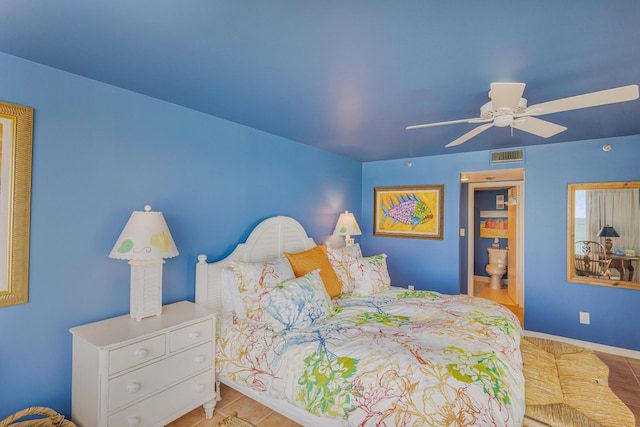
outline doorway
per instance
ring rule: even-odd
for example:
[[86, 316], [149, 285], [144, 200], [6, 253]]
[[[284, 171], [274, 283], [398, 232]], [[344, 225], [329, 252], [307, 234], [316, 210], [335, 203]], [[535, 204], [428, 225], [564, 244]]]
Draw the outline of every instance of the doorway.
[[[467, 243], [467, 293], [471, 295], [491, 299], [505, 306], [515, 313], [524, 328], [524, 258], [523, 254], [524, 240], [524, 169], [511, 169], [496, 171], [483, 171], [461, 174], [461, 182], [468, 184], [467, 221], [468, 238]], [[488, 248], [495, 244], [502, 249], [507, 249], [506, 273], [499, 286], [491, 282], [485, 268], [488, 263]], [[492, 209], [488, 209], [487, 198], [492, 199]]]

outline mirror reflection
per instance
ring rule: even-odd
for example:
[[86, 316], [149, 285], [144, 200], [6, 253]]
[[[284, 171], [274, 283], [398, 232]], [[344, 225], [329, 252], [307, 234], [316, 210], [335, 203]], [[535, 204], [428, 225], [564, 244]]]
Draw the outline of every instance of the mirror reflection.
[[640, 181], [624, 182], [569, 184], [569, 226], [567, 274], [569, 281], [582, 283], [640, 289]]

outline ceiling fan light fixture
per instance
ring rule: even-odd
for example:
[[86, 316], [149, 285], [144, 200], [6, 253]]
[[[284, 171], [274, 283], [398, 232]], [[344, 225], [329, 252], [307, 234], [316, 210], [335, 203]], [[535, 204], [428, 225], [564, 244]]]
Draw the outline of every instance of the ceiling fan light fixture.
[[[497, 109], [494, 109], [492, 101], [490, 101], [481, 106], [480, 111], [480, 119], [491, 119], [495, 117], [501, 113], [501, 110], [504, 110], [505, 107]], [[517, 108], [513, 112], [510, 108], [505, 109], [511, 114], [522, 114], [527, 112], [527, 100], [524, 98], [520, 98]]]
[[513, 122], [513, 115], [509, 114], [504, 114], [506, 115], [500, 115], [495, 117], [494, 120], [494, 125], [497, 127], [505, 127], [510, 126]]

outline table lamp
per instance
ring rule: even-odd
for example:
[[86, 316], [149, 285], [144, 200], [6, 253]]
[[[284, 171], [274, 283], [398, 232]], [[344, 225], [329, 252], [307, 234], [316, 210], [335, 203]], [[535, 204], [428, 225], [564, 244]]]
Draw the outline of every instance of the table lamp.
[[336, 234], [345, 236], [345, 240], [346, 246], [350, 246], [354, 244], [354, 240], [350, 235], [361, 235], [361, 231], [357, 223], [353, 214], [347, 211], [343, 212], [345, 213], [340, 214], [339, 218], [335, 227], [333, 234]]
[[605, 237], [605, 242], [604, 246], [607, 254], [610, 254], [613, 245], [611, 237], [620, 237], [616, 230], [612, 226], [606, 225], [598, 232], [597, 237]]
[[164, 218], [161, 212], [152, 212], [151, 207], [147, 205], [144, 211], [134, 211], [128, 221], [110, 253], [109, 258], [128, 260], [131, 267], [130, 290], [130, 316], [137, 320], [147, 317], [160, 315], [162, 311], [162, 266], [164, 259], [174, 257], [179, 254]]

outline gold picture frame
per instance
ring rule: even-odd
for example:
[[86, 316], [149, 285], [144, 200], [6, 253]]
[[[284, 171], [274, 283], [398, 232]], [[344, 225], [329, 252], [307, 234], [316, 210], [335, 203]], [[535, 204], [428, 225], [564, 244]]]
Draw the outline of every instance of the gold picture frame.
[[444, 184], [436, 185], [378, 187], [374, 187], [374, 236], [415, 238], [426, 239], [443, 240], [444, 206]]
[[30, 223], [31, 174], [32, 156], [33, 108], [8, 103], [0, 101], [0, 221], [1, 225], [0, 230], [0, 307], [28, 303], [29, 235]]

